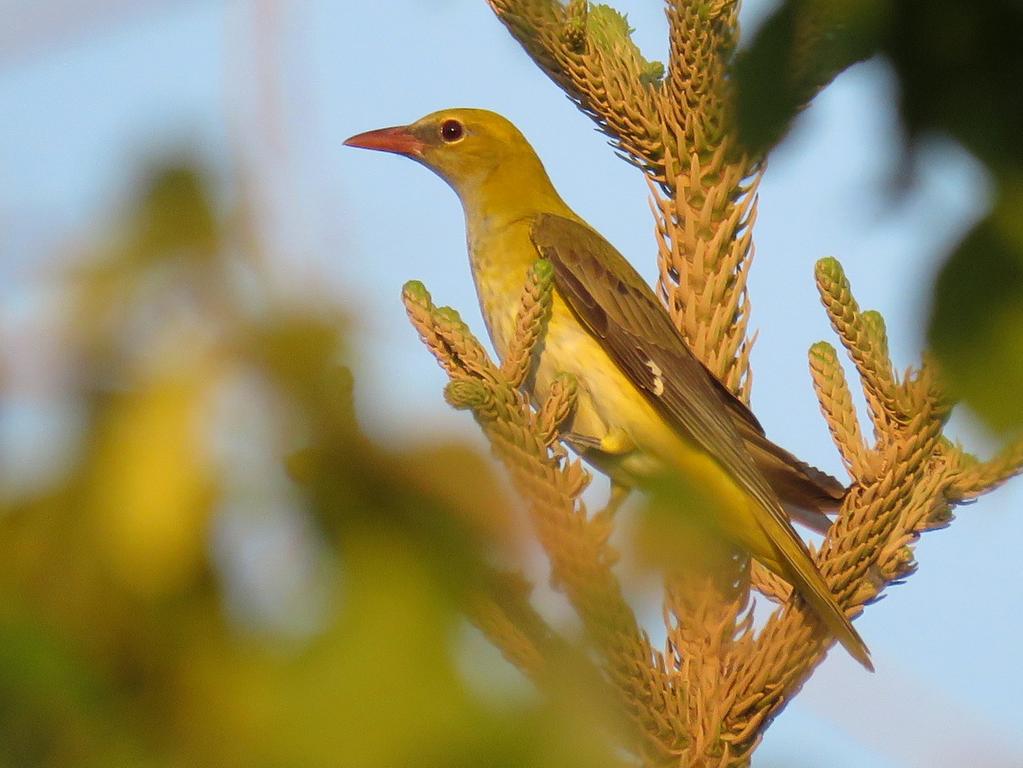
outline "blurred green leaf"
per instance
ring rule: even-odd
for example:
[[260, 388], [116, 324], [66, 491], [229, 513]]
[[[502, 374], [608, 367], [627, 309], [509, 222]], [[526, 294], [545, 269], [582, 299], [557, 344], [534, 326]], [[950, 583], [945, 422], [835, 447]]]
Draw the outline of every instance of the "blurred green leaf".
[[933, 134], [953, 137], [985, 164], [995, 185], [995, 209], [970, 232], [943, 267], [935, 288], [929, 337], [954, 389], [995, 429], [1005, 431], [1023, 426], [1023, 407], [1015, 393], [1023, 392], [1023, 218], [1023, 89], [1023, 4], [1006, 0], [980, 0], [971, 4], [952, 0], [786, 0], [736, 59], [737, 111], [742, 140], [752, 151], [763, 152], [783, 136], [797, 113], [845, 67], [876, 53], [890, 61], [897, 80], [899, 107], [907, 152]]
[[1019, 215], [1023, 208], [1023, 195], [1004, 197], [994, 212], [972, 230], [941, 270], [935, 289], [935, 297], [930, 320], [929, 339], [956, 394], [967, 401], [991, 428], [1004, 433], [1023, 427], [1023, 326], [1023, 238]]
[[891, 19], [880, 48], [893, 65], [900, 84], [900, 111], [910, 140], [934, 131], [951, 134], [1001, 177], [1003, 168], [1023, 169], [1023, 93], [1018, 86], [1023, 79], [1023, 5], [1013, 0], [976, 0], [967, 4], [956, 0], [908, 0], [890, 3]]
[[887, 0], [787, 0], [766, 21], [750, 44], [737, 55], [733, 68], [736, 85], [736, 106], [740, 141], [754, 155], [762, 154], [783, 137], [800, 111], [807, 106], [814, 96], [843, 70], [873, 53], [886, 23], [889, 10]]
[[136, 196], [139, 202], [135, 215], [140, 256], [182, 255], [208, 258], [213, 257], [218, 246], [218, 229], [213, 210], [213, 203], [200, 170], [192, 164], [174, 163], [154, 167], [142, 182]]

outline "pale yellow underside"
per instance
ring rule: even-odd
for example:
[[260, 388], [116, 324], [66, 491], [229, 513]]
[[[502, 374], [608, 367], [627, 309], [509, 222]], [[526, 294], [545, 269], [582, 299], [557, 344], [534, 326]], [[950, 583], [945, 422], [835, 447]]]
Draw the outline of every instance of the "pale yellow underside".
[[[586, 460], [618, 482], [630, 486], [666, 471], [682, 472], [692, 484], [718, 503], [717, 523], [728, 538], [740, 542], [769, 566], [777, 561], [776, 551], [757, 522], [755, 504], [718, 462], [673, 429], [606, 353], [600, 343], [581, 326], [564, 301], [555, 292], [551, 319], [537, 365], [533, 395], [537, 402], [544, 400], [555, 376], [562, 372], [574, 375], [580, 388], [574, 415], [562, 431], [584, 438], [575, 445]], [[529, 268], [539, 256], [530, 237], [530, 219], [521, 219], [495, 230], [470, 232], [469, 246], [477, 292], [490, 335], [499, 356], [505, 356], [514, 328], [515, 315]], [[589, 442], [599, 443], [600, 449], [586, 448]]]

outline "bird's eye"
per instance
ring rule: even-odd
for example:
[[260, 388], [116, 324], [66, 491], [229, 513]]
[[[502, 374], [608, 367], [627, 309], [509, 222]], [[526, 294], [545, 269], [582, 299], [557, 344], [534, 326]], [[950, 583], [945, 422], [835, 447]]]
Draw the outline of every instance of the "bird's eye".
[[464, 131], [463, 125], [457, 120], [451, 119], [444, 122], [441, 127], [441, 135], [444, 141], [449, 142], [454, 142], [462, 138]]

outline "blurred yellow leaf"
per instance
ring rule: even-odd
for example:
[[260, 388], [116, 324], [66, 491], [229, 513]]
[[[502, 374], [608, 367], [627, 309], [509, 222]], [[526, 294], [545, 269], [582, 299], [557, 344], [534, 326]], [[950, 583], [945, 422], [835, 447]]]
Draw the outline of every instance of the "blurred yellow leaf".
[[200, 418], [205, 380], [194, 374], [189, 378], [169, 378], [152, 382], [137, 391], [118, 397], [111, 405], [95, 445], [95, 468], [92, 480], [92, 504], [99, 547], [115, 577], [130, 589], [144, 595], [155, 595], [178, 589], [195, 576], [204, 562], [207, 526], [213, 499], [213, 479], [203, 453]]

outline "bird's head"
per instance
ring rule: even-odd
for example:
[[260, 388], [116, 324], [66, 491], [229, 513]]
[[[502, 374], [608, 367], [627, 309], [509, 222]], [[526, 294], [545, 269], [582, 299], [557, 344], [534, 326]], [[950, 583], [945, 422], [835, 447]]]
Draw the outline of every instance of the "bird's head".
[[409, 125], [374, 130], [351, 137], [343, 143], [348, 146], [394, 153], [406, 156], [428, 167], [448, 182], [463, 199], [479, 188], [500, 169], [532, 171], [538, 167], [546, 179], [535, 153], [518, 129], [501, 115], [485, 110], [460, 108], [444, 110], [430, 114]]

